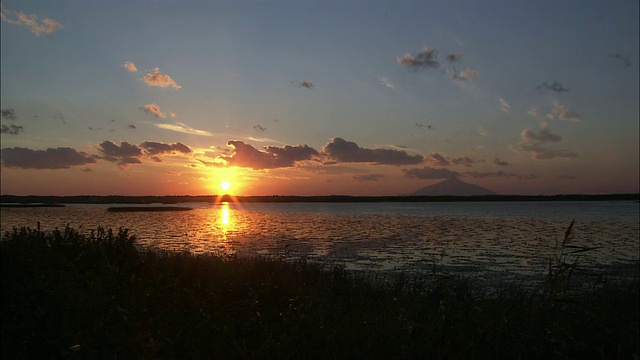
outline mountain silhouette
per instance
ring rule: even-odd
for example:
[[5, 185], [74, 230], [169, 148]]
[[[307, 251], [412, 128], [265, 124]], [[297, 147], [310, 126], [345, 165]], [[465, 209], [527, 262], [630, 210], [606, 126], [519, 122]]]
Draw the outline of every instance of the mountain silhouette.
[[424, 187], [411, 194], [411, 195], [442, 196], [465, 196], [488, 195], [496, 195], [497, 193], [482, 187], [464, 182], [455, 177], [454, 177], [432, 185]]

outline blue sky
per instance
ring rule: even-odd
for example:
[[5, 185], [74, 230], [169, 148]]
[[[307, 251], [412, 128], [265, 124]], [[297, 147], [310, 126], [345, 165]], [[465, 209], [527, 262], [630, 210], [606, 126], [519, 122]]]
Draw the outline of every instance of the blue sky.
[[[321, 194], [390, 195], [410, 192], [448, 177], [457, 177], [501, 193], [601, 193], [638, 191], [638, 2], [621, 0], [608, 2], [546, 1], [416, 1], [412, 2], [318, 1], [193, 1], [87, 2], [3, 1], [1, 72], [2, 110], [2, 193], [193, 194], [216, 192], [218, 182], [230, 178], [238, 194]], [[135, 73], [124, 67], [125, 61], [135, 65]], [[237, 140], [248, 146], [239, 151]]]

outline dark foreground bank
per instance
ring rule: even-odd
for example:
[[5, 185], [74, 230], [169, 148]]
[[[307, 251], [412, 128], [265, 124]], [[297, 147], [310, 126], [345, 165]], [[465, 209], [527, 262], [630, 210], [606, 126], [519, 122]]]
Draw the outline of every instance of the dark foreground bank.
[[637, 279], [628, 282], [594, 284], [592, 290], [578, 294], [564, 293], [558, 278], [534, 292], [516, 286], [489, 295], [465, 279], [446, 277], [409, 279], [400, 275], [392, 281], [358, 276], [343, 270], [306, 262], [288, 263], [271, 259], [249, 259], [141, 251], [134, 246], [135, 239], [125, 231], [98, 230], [91, 236], [83, 236], [71, 228], [50, 233], [23, 228], [4, 235], [0, 245], [1, 263], [2, 358], [148, 358], [394, 358], [459, 359], [572, 358], [637, 359], [639, 352], [639, 288]]

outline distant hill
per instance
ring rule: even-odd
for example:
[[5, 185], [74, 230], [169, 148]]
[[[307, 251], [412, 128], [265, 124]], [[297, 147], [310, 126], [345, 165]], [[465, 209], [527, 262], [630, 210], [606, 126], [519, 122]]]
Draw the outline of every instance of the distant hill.
[[457, 178], [451, 178], [435, 184], [422, 188], [410, 195], [435, 196], [467, 196], [490, 195], [497, 195], [497, 193], [479, 186], [461, 181]]

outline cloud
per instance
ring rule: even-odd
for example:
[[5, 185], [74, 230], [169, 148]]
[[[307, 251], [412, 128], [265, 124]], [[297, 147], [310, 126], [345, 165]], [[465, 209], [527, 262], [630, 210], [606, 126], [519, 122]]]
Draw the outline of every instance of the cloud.
[[569, 91], [569, 89], [565, 88], [563, 85], [558, 82], [553, 82], [551, 85], [545, 82], [539, 85], [535, 85], [537, 90], [548, 92], [546, 91], [552, 91], [560, 93]]
[[98, 150], [103, 156], [104, 161], [117, 162], [119, 166], [126, 166], [130, 164], [142, 164], [141, 160], [139, 159], [143, 154], [141, 148], [136, 145], [131, 144], [127, 142], [121, 142], [120, 146], [110, 141], [105, 141], [98, 145]]
[[404, 57], [397, 57], [398, 64], [414, 69], [423, 68], [438, 68], [441, 64], [436, 60], [437, 54], [437, 50], [424, 47], [422, 51], [414, 56], [409, 53], [405, 53]]
[[299, 145], [291, 146], [287, 145], [283, 147], [266, 146], [263, 150], [259, 150], [250, 145], [238, 140], [233, 141], [229, 141], [227, 145], [234, 148], [234, 152], [231, 156], [222, 155], [218, 158], [223, 160], [230, 166], [249, 167], [255, 169], [270, 169], [288, 167], [292, 167], [296, 162], [310, 160], [319, 155], [316, 150], [306, 145]]
[[521, 174], [507, 173], [502, 171], [494, 172], [485, 172], [481, 173], [476, 171], [472, 172], [465, 172], [462, 174], [464, 177], [479, 178], [495, 177], [502, 178], [515, 178], [519, 180], [528, 180], [535, 179], [538, 177], [533, 174]]
[[529, 129], [526, 129], [521, 132], [521, 139], [526, 143], [535, 143], [540, 144], [560, 142], [561, 138], [560, 136], [552, 133], [551, 129], [544, 127], [537, 133], [534, 132]]
[[578, 114], [569, 109], [567, 106], [560, 104], [556, 99], [552, 102], [554, 106], [551, 111], [545, 116], [550, 119], [554, 119], [557, 116], [559, 120], [572, 121], [581, 121], [582, 117]]
[[132, 129], [136, 129], [138, 128], [134, 125], [132, 124], [127, 126], [129, 127], [128, 128]]
[[177, 122], [170, 124], [153, 124], [159, 128], [178, 132], [182, 133], [198, 135], [205, 136], [210, 136], [214, 135], [209, 131], [196, 129], [189, 126], [183, 123]]
[[505, 161], [500, 160], [499, 158], [495, 157], [493, 161], [494, 163], [495, 164], [499, 166], [508, 166], [511, 164]]
[[405, 169], [401, 169], [401, 171], [405, 177], [423, 179], [446, 179], [458, 177], [460, 173], [443, 168], [434, 168], [426, 166], [422, 168]]
[[47, 18], [43, 18], [39, 22], [37, 16], [33, 14], [25, 14], [22, 12], [13, 12], [0, 5], [1, 12], [0, 15], [1, 19], [6, 22], [13, 25], [25, 26], [30, 31], [38, 37], [43, 34], [49, 37], [55, 32], [63, 28], [61, 24], [54, 20]]
[[456, 62], [462, 58], [463, 56], [462, 54], [450, 53], [445, 56], [446, 60], [450, 62]]
[[152, 71], [147, 71], [147, 73], [143, 79], [146, 84], [150, 86], [165, 88], [170, 86], [176, 89], [181, 89], [182, 87], [175, 82], [169, 75], [163, 74], [160, 71], [157, 67]]
[[454, 80], [469, 81], [475, 80], [478, 75], [479, 75], [478, 71], [474, 70], [468, 68], [464, 70], [458, 70], [454, 67], [451, 71], [449, 71], [450, 74]]
[[295, 81], [291, 81], [291, 84], [296, 87], [300, 88], [301, 87], [305, 88], [310, 89], [314, 87], [314, 85], [312, 82], [308, 81], [297, 81], [293, 80]]
[[540, 115], [538, 108], [534, 107], [527, 111], [527, 114], [532, 116], [537, 117]]
[[433, 166], [447, 166], [451, 165], [449, 161], [443, 156], [436, 152], [432, 152], [429, 156], [425, 158], [425, 162], [430, 165]]
[[129, 61], [125, 61], [123, 64], [123, 67], [129, 71], [132, 72], [137, 72], [138, 70], [135, 64]]
[[504, 113], [509, 114], [511, 109], [511, 107], [509, 103], [504, 99], [503, 98], [499, 98], [500, 106], [501, 104], [501, 109]]
[[483, 127], [479, 127], [476, 129], [479, 135], [484, 136], [488, 136], [489, 134], [489, 132]]
[[17, 135], [22, 132], [25, 130], [22, 126], [18, 126], [13, 124], [10, 124], [9, 126], [2, 124], [0, 128], [0, 133], [13, 135]]
[[73, 166], [80, 166], [95, 163], [97, 161], [95, 156], [66, 147], [58, 148], [49, 148], [46, 150], [35, 150], [17, 147], [15, 148], [6, 148], [1, 150], [2, 165], [9, 168], [26, 169], [67, 169]]
[[153, 156], [163, 154], [173, 154], [177, 153], [188, 154], [192, 152], [189, 147], [179, 142], [169, 144], [158, 142], [150, 141], [146, 141], [139, 145], [141, 148], [145, 150], [147, 154]]
[[360, 175], [355, 175], [351, 177], [356, 181], [360, 182], [367, 181], [377, 181], [385, 177], [385, 175], [381, 174], [358, 174]]
[[378, 79], [381, 84], [388, 88], [392, 90], [395, 90], [395, 85], [389, 81], [386, 77], [380, 76], [379, 75]]
[[[466, 156], [460, 156], [462, 157], [452, 158], [451, 157], [450, 162], [455, 165], [459, 165], [472, 166], [472, 164], [478, 162], [478, 160], [472, 159]], [[484, 160], [479, 161], [484, 163]]]
[[261, 131], [266, 131], [267, 129], [267, 128], [260, 126], [262, 125], [257, 124], [252, 127], [255, 129]]
[[363, 162], [376, 164], [393, 165], [397, 166], [404, 165], [419, 164], [425, 159], [420, 155], [409, 155], [404, 151], [389, 149], [368, 149], [359, 147], [356, 143], [339, 138], [334, 138], [331, 142], [325, 145], [322, 150], [329, 158], [339, 162]]
[[17, 118], [17, 116], [14, 109], [11, 108], [1, 109], [0, 112], [1, 118], [5, 120], [15, 121]]
[[621, 54], [619, 53], [613, 53], [615, 54], [611, 54], [610, 57], [622, 60], [624, 62], [625, 68], [629, 68], [632, 66], [632, 62], [630, 56]]
[[561, 141], [561, 136], [552, 133], [551, 129], [547, 128], [547, 124], [543, 123], [542, 127], [538, 133], [535, 132], [528, 129], [523, 130], [521, 134], [521, 141], [515, 148], [521, 151], [529, 152], [535, 160], [548, 160], [557, 158], [568, 159], [574, 159], [578, 157], [577, 153], [565, 150], [555, 150], [542, 146], [551, 143], [557, 143]]
[[156, 117], [160, 118], [175, 117], [175, 114], [171, 112], [167, 112], [167, 113], [161, 111], [160, 107], [157, 104], [153, 103], [152, 104], [148, 104], [140, 107], [140, 109], [146, 112], [146, 113], [154, 115]]

